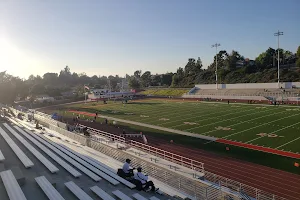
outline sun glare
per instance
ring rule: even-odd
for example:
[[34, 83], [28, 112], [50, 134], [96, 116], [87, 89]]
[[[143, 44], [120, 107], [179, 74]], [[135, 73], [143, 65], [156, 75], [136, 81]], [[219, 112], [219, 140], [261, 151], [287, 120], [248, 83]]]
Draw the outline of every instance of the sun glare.
[[35, 60], [30, 58], [29, 56], [15, 45], [8, 39], [3, 37], [0, 37], [0, 72], [2, 71], [6, 71], [11, 74], [14, 75], [19, 76], [23, 78], [28, 77], [29, 73], [30, 74], [35, 72], [33, 70], [36, 65]]

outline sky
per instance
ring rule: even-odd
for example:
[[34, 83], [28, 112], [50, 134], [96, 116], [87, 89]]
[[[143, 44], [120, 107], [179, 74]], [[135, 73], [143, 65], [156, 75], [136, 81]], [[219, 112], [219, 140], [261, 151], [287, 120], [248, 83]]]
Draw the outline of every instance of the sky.
[[200, 57], [205, 68], [211, 63], [217, 50], [210, 46], [216, 42], [222, 44], [218, 49], [230, 52], [234, 49], [247, 58], [253, 59], [269, 47], [277, 49], [277, 38], [273, 34], [279, 30], [285, 33], [280, 38], [280, 48], [294, 52], [300, 44], [300, 0], [226, 0], [94, 0], [81, 1], [75, 0], [24, 0], [20, 1], [10, 0], [0, 0], [0, 71], [4, 71], [22, 78], [28, 78], [29, 74], [40, 75], [49, 72], [59, 73], [67, 64], [73, 72], [100, 76], [133, 74], [135, 70], [150, 71], [156, 73], [175, 72], [178, 67], [184, 67], [189, 58], [195, 58]]

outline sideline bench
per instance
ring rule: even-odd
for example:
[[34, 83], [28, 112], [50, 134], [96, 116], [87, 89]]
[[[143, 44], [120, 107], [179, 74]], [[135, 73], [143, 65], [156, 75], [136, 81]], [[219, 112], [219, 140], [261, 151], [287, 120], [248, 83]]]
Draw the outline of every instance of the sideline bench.
[[47, 142], [37, 135], [26, 130], [28, 133], [40, 142], [42, 143], [53, 151], [66, 160], [81, 171], [91, 178], [95, 181], [97, 182], [101, 180], [101, 178], [97, 175], [89, 170], [85, 167], [80, 164], [68, 156], [58, 149], [54, 147], [54, 146]]
[[105, 165], [96, 160], [89, 159], [89, 158], [75, 151], [74, 151], [66, 146], [60, 144], [58, 145], [65, 149], [69, 151], [77, 156], [83, 160], [89, 163], [95, 167], [99, 169], [106, 174], [110, 176], [118, 181], [122, 183], [131, 189], [135, 188], [136, 186], [130, 182], [117, 175], [117, 174], [107, 169]]
[[0, 162], [4, 160], [5, 160], [5, 158], [0, 149]]
[[33, 163], [25, 154], [17, 145], [9, 136], [0, 126], [0, 133], [4, 139], [14, 152], [19, 159], [23, 164], [26, 167], [24, 168], [29, 168], [35, 165]]
[[18, 127], [16, 126], [14, 126], [19, 132], [37, 146], [60, 165], [67, 171], [75, 177], [77, 178], [78, 177], [82, 175], [82, 174], [78, 172], [78, 171], [63, 160], [55, 154], [52, 152], [42, 144], [32, 137], [27, 133]]
[[133, 199], [126, 195], [122, 192], [118, 190], [111, 192], [120, 199], [123, 200], [133, 200]]
[[0, 172], [0, 175], [4, 185], [7, 193], [10, 200], [26, 200], [26, 198], [17, 181], [11, 170], [7, 170], [7, 171]]
[[90, 188], [96, 195], [102, 199], [107, 200], [116, 200], [100, 188], [98, 186], [94, 186]]
[[147, 200], [147, 198], [146, 198], [141, 195], [137, 193], [136, 193], [132, 195], [136, 200]]
[[80, 200], [94, 200], [87, 194], [78, 186], [72, 181], [70, 181], [65, 183], [64, 183], [67, 188]]
[[38, 151], [29, 143], [14, 130], [7, 124], [5, 123], [3, 125], [21, 142], [40, 162], [52, 173], [55, 173], [59, 171], [59, 169], [54, 165]]
[[46, 195], [47, 196], [49, 200], [65, 200], [60, 194], [52, 185], [46, 178], [45, 176], [39, 176], [41, 177], [36, 177], [35, 179], [37, 183]]

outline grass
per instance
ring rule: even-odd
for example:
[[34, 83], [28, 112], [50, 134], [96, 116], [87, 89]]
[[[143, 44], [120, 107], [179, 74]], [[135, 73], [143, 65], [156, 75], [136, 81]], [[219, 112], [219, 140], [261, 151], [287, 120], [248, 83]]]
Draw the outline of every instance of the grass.
[[146, 95], [165, 96], [181, 96], [186, 93], [189, 92], [190, 89], [150, 89], [146, 90], [140, 93]]
[[[195, 102], [191, 102], [179, 100], [145, 100], [141, 101], [133, 101], [125, 105], [118, 102], [115, 103], [111, 102], [105, 105], [101, 103], [75, 104], [66, 106], [59, 111], [70, 116], [73, 114], [62, 111], [75, 109], [94, 113], [96, 111], [102, 115], [160, 126], [175, 129], [191, 132], [197, 134], [207, 135], [241, 142], [269, 147], [292, 152], [300, 152], [300, 120], [300, 115], [299, 108], [295, 107], [285, 107], [281, 106], [277, 107], [273, 106], [231, 104]], [[248, 149], [231, 146], [231, 151], [225, 151], [225, 147], [230, 145], [215, 143], [208, 143], [203, 140], [149, 128], [121, 123], [124, 126], [133, 131], [139, 132], [140, 131], [168, 141], [172, 139], [177, 143], [187, 146], [204, 149], [224, 154], [241, 159], [295, 173], [299, 173], [299, 169], [292, 165], [298, 160]]]

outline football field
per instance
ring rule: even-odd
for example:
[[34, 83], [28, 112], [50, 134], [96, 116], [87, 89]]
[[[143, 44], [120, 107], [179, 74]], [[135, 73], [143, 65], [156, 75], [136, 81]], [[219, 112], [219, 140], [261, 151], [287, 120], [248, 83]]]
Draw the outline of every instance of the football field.
[[97, 112], [101, 115], [122, 119], [179, 130], [192, 133], [215, 137], [229, 141], [241, 142], [245, 144], [256, 145], [274, 149], [288, 151], [296, 153], [300, 152], [300, 107], [272, 106], [264, 105], [242, 104], [213, 103], [209, 102], [174, 100], [158, 100], [155, 99], [151, 100], [131, 101], [125, 105], [120, 102], [110, 102], [107, 104], [99, 103], [75, 104], [65, 106], [65, 111], [75, 110], [93, 113]]

